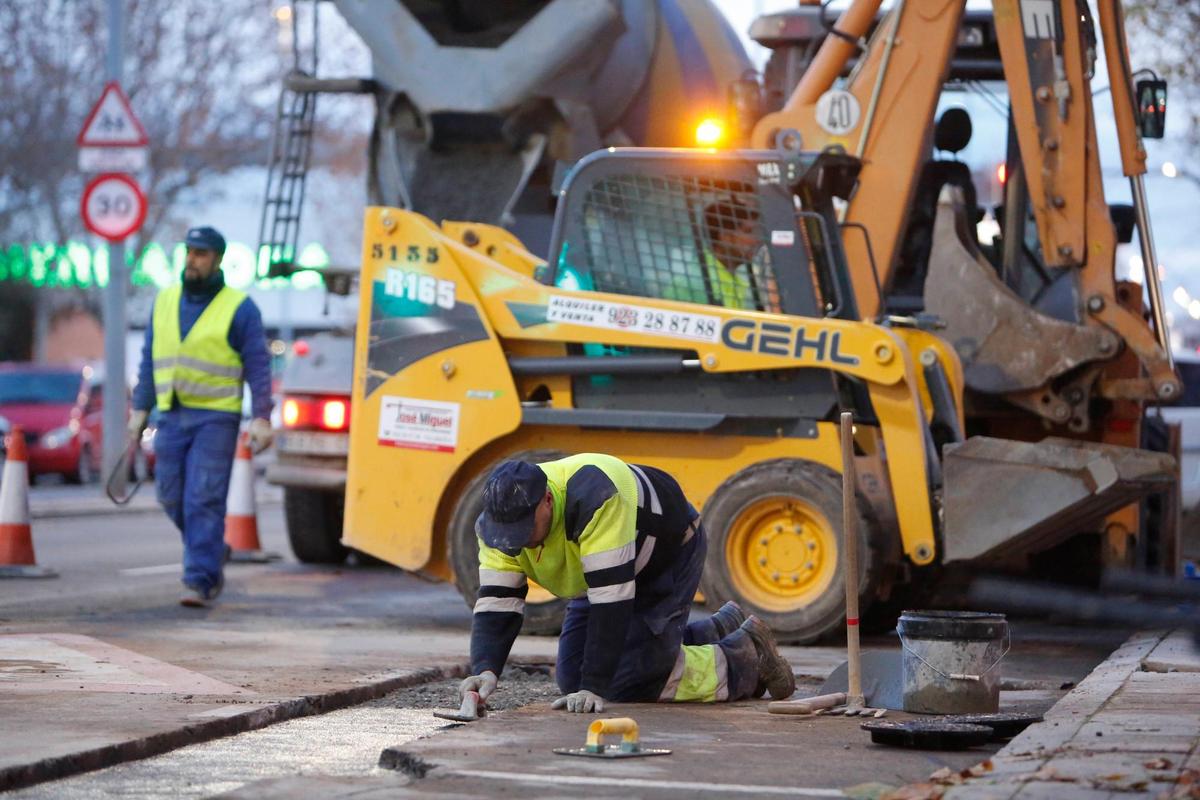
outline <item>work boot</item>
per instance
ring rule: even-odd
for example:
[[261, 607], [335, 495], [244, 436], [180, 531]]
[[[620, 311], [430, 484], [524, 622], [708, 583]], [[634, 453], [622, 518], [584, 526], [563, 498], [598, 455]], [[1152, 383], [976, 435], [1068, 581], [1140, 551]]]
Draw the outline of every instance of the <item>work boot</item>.
[[795, 690], [795, 677], [789, 662], [779, 653], [774, 635], [770, 628], [755, 615], [750, 615], [740, 627], [747, 632], [753, 642], [758, 655], [759, 680], [774, 699], [781, 700], [791, 696]]
[[187, 584], [180, 598], [180, 604], [185, 607], [198, 608], [205, 608], [210, 607], [212, 603], [222, 592], [224, 580], [222, 576], [215, 585], [206, 591]]
[[192, 608], [207, 608], [209, 605], [209, 599], [206, 592], [192, 586], [185, 586], [179, 601], [181, 606]]
[[718, 640], [736, 631], [746, 621], [746, 615], [738, 604], [734, 601], [728, 601], [716, 612], [710, 618], [716, 630]]

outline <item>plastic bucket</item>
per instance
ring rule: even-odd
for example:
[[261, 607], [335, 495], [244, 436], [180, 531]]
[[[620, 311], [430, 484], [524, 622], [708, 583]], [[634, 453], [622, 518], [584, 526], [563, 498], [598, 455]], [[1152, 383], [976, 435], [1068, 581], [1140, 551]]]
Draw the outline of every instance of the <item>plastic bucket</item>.
[[905, 611], [898, 620], [897, 629], [902, 646], [903, 710], [907, 712], [935, 714], [996, 713], [999, 709], [1000, 664], [1010, 645], [1008, 626], [1004, 614], [954, 611]]

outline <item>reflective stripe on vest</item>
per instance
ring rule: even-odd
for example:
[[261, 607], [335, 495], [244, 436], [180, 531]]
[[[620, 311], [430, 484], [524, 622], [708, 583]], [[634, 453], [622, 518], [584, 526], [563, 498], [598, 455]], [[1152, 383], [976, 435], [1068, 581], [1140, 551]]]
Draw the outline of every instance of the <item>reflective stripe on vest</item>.
[[152, 352], [154, 379], [158, 408], [163, 411], [170, 410], [175, 397], [183, 407], [240, 413], [242, 406], [242, 358], [227, 342], [234, 314], [246, 295], [239, 291], [224, 286], [212, 299], [184, 338], [180, 338], [179, 309], [183, 287], [176, 285], [160, 292], [154, 305]]

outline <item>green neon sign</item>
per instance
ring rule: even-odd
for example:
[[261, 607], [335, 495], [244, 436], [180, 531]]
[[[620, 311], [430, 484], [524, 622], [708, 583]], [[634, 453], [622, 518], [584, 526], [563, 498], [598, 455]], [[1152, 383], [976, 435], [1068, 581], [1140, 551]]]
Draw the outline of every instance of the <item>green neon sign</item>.
[[[81, 242], [69, 242], [65, 245], [48, 244], [11, 245], [0, 250], [0, 282], [25, 282], [40, 288], [90, 288], [107, 286], [109, 274], [108, 249], [104, 244], [93, 248]], [[300, 271], [289, 278], [268, 279], [256, 277], [266, 272], [269, 255], [267, 246], [260, 248], [257, 257], [252, 247], [241, 242], [230, 242], [222, 262], [227, 284], [240, 290], [250, 287], [307, 289], [322, 286], [323, 280], [319, 272]], [[163, 288], [177, 281], [183, 268], [186, 249], [182, 243], [173, 246], [169, 252], [157, 243], [150, 243], [134, 258], [129, 259], [132, 285]], [[311, 243], [303, 248], [296, 264], [308, 270], [321, 269], [330, 265], [329, 255], [320, 244]]]

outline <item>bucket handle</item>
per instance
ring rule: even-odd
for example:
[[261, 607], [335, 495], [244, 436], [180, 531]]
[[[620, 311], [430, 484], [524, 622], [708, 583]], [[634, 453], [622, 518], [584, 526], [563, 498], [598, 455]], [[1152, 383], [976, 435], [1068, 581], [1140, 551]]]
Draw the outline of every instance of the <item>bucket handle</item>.
[[1009, 651], [1011, 647], [1011, 637], [1010, 632], [1006, 630], [1004, 638], [1004, 649], [991, 665], [978, 674], [952, 673], [947, 673], [930, 663], [926, 659], [913, 649], [909, 645], [903, 634], [897, 632], [904, 651], [910, 654], [931, 670], [945, 679], [952, 680], [978, 682], [998, 665]]

